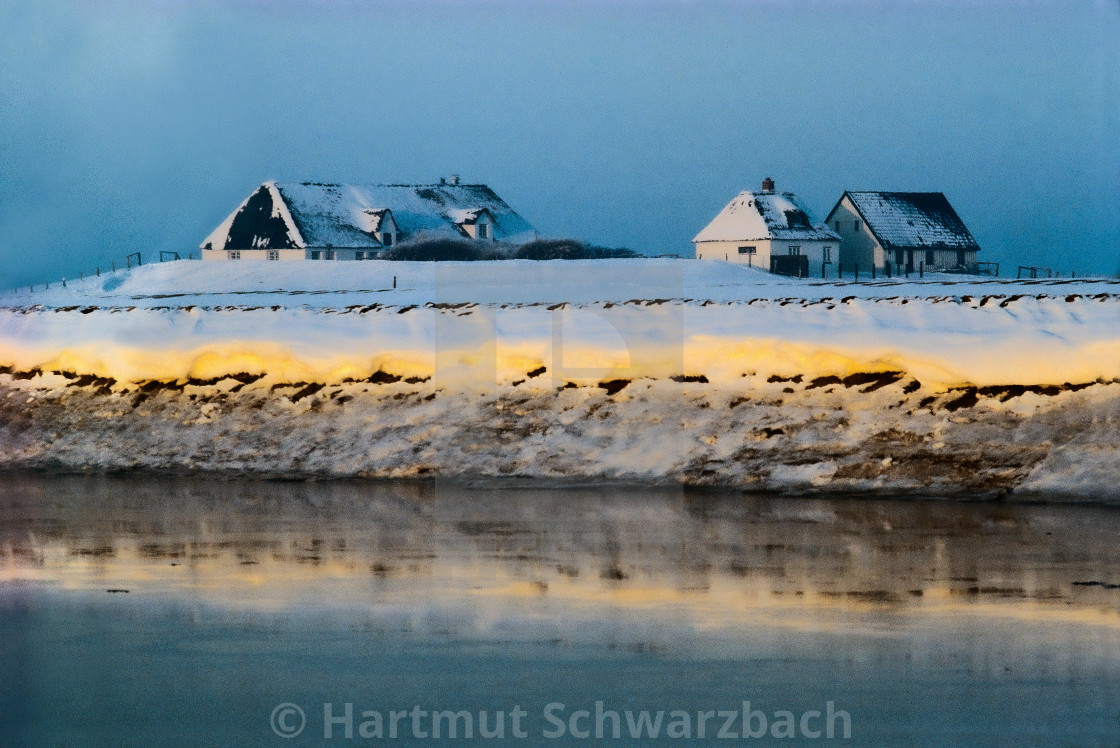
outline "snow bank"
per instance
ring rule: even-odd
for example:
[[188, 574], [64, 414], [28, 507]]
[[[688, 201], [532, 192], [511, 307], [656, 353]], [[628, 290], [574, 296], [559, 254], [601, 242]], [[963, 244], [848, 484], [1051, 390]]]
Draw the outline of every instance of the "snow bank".
[[609, 260], [481, 263], [168, 263], [46, 291], [0, 296], [1, 459], [5, 464], [226, 470], [291, 474], [366, 475], [515, 475], [754, 485], [767, 488], [943, 489], [965, 485], [1114, 495], [1119, 484], [1120, 285], [1113, 281], [980, 281], [947, 276], [920, 282], [805, 282], [718, 262]]

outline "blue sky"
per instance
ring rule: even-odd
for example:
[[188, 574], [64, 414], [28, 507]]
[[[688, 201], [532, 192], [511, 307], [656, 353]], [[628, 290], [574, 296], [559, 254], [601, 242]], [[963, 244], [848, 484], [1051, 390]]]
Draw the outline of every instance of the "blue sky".
[[135, 251], [192, 250], [255, 186], [265, 179], [376, 182], [430, 182], [455, 172], [469, 182], [487, 182], [543, 233], [654, 253], [691, 252], [690, 238], [738, 191], [771, 176], [823, 218], [844, 189], [944, 191], [977, 238], [987, 259], [1083, 272], [1120, 273], [1120, 2], [467, 2], [218, 1], [78, 2], [8, 0], [0, 12], [0, 286], [76, 275]]

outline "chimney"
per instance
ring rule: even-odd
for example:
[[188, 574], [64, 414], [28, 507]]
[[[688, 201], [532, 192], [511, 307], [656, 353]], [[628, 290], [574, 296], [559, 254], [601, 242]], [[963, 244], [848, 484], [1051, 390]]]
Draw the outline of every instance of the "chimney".
[[452, 174], [449, 179], [449, 183], [452, 185], [458, 185], [460, 181], [460, 178], [458, 174]]
[[766, 177], [762, 183], [762, 191], [767, 192], [773, 192], [775, 187], [773, 180], [769, 177]]

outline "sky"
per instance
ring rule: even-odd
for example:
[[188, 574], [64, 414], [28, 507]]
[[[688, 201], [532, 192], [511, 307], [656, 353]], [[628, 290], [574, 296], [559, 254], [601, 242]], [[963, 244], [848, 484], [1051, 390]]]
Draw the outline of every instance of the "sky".
[[155, 0], [143, 1], [0, 0], [0, 288], [76, 276], [140, 250], [148, 262], [162, 251], [196, 252], [202, 239], [264, 180], [427, 184], [456, 172], [468, 183], [487, 183], [544, 235], [577, 238], [600, 245], [691, 256], [691, 238], [741, 189], [757, 189], [765, 176], [798, 195], [821, 220], [846, 190], [943, 191], [979, 242], [982, 258], [1008, 266], [1040, 265], [1066, 272], [1120, 274], [1120, 2], [840, 1], [554, 1]]

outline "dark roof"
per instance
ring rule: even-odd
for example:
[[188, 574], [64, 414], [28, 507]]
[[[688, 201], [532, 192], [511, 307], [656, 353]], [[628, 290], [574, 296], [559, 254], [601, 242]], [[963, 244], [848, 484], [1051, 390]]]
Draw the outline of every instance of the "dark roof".
[[884, 248], [897, 249], [926, 249], [937, 248], [979, 250], [978, 245], [942, 192], [898, 192], [846, 191], [838, 202], [837, 208], [845, 196], [849, 198], [873, 234]]

